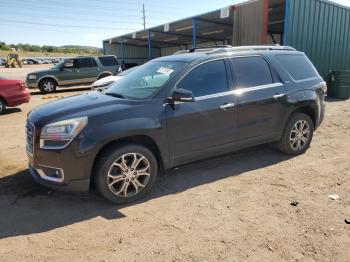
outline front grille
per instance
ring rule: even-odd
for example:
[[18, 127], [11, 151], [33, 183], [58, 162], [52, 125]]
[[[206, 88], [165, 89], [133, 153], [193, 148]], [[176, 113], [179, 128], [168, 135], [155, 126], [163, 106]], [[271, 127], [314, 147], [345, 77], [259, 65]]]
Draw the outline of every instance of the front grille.
[[34, 137], [35, 131], [34, 127], [31, 123], [27, 122], [25, 127], [26, 145], [26, 150], [28, 154], [32, 156], [34, 151]]

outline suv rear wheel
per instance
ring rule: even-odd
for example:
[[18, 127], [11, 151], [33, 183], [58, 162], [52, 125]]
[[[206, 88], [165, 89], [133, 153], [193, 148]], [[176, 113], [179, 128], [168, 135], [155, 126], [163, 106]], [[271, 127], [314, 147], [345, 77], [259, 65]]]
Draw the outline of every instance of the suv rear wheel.
[[104, 197], [113, 203], [122, 204], [130, 203], [146, 196], [151, 190], [156, 180], [158, 173], [158, 166], [157, 161], [152, 152], [143, 146], [132, 144], [128, 144], [121, 146], [114, 146], [105, 151], [99, 158], [95, 170], [95, 185], [99, 193]]
[[0, 114], [3, 114], [4, 113], [6, 109], [6, 105], [5, 101], [1, 98], [0, 99]]
[[54, 80], [50, 79], [45, 79], [40, 82], [39, 88], [42, 94], [43, 92], [43, 94], [54, 93], [56, 90], [56, 82]]
[[313, 123], [311, 119], [308, 115], [301, 113], [294, 113], [289, 120], [282, 136], [278, 144], [279, 150], [287, 154], [292, 155], [299, 155], [304, 153], [309, 147], [313, 137], [314, 128]]

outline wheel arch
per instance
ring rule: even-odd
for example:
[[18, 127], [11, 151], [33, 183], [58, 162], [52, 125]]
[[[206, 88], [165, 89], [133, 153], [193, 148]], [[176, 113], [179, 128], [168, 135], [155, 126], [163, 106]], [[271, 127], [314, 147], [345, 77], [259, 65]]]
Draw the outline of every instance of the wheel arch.
[[94, 159], [94, 164], [93, 162], [91, 177], [90, 182], [91, 180], [90, 186], [92, 186], [94, 180], [93, 178], [95, 174], [94, 170], [95, 170], [98, 160], [99, 157], [106, 151], [110, 148], [116, 146], [120, 146], [128, 144], [135, 144], [143, 146], [150, 150], [153, 153], [157, 160], [158, 164], [160, 170], [164, 169], [164, 164], [160, 149], [156, 142], [150, 136], [144, 135], [134, 135], [126, 137], [115, 139], [117, 140], [110, 141], [101, 147], [96, 155]]
[[58, 85], [58, 81], [56, 77], [49, 75], [48, 76], [44, 76], [39, 79], [38, 84], [38, 86], [39, 88], [43, 80], [44, 81], [45, 79], [49, 79], [54, 81], [57, 87]]
[[107, 78], [107, 76], [112, 76], [113, 75], [112, 72], [108, 71], [104, 71], [102, 72], [98, 75], [97, 79], [101, 79], [104, 74]]
[[4, 101], [6, 106], [8, 106], [8, 102], [0, 93], [0, 100], [3, 100]]

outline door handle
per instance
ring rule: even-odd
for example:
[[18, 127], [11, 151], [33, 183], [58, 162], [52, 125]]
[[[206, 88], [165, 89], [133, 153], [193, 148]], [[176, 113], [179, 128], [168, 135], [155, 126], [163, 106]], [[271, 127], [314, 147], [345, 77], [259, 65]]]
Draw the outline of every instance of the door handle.
[[233, 103], [226, 103], [222, 105], [221, 104], [220, 109], [225, 111], [231, 108], [234, 108], [235, 104]]
[[285, 96], [285, 94], [275, 94], [274, 96], [273, 94], [273, 99], [277, 99], [281, 98]]

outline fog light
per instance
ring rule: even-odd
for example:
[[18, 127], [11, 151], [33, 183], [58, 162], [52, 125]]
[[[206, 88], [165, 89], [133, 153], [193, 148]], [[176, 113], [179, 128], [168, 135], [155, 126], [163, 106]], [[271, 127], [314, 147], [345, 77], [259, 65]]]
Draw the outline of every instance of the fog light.
[[59, 168], [52, 167], [41, 165], [40, 166], [41, 168], [37, 170], [41, 178], [46, 180], [54, 182], [61, 183], [64, 181], [64, 173], [63, 169]]

